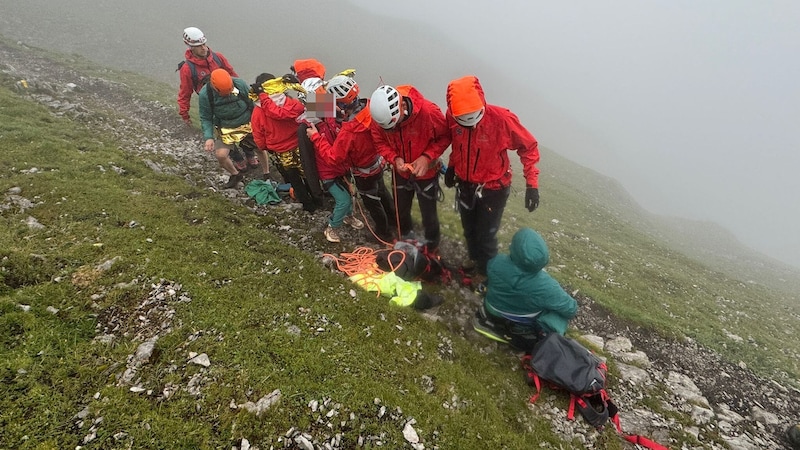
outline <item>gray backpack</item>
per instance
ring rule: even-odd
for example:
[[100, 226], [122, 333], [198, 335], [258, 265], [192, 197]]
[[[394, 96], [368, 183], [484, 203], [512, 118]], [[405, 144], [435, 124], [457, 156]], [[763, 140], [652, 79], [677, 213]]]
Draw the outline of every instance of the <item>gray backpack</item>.
[[551, 333], [535, 345], [530, 355], [523, 356], [522, 363], [528, 384], [536, 387], [537, 391], [529, 401], [534, 402], [540, 395], [542, 380], [552, 389], [567, 391], [570, 395], [570, 405], [567, 417], [572, 420], [576, 407], [587, 422], [600, 430], [609, 419], [613, 419], [617, 412], [617, 408], [612, 401], [605, 390], [607, 367], [596, 355], [576, 341], [556, 333]]

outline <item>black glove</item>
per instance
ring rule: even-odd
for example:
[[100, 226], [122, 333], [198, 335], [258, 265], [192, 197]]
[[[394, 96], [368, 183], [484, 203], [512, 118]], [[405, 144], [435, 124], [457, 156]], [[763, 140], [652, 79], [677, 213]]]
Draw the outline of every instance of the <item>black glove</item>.
[[525, 202], [525, 206], [528, 210], [530, 212], [534, 211], [539, 205], [539, 195], [538, 188], [528, 187], [526, 189]]
[[446, 187], [450, 188], [454, 187], [456, 183], [456, 178], [454, 166], [450, 165], [452, 166], [448, 166], [444, 175], [444, 182]]
[[282, 79], [285, 83], [294, 84], [300, 84], [300, 82], [298, 78], [293, 74], [287, 74], [282, 77]]
[[250, 85], [251, 91], [257, 95], [264, 92], [263, 89], [262, 85], [258, 83], [255, 83]]

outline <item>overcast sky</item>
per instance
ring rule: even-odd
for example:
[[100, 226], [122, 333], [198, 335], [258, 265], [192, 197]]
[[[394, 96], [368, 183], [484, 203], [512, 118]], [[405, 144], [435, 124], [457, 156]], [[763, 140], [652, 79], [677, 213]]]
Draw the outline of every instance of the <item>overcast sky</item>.
[[[535, 106], [508, 105], [523, 118], [542, 144], [576, 161], [620, 180], [636, 199], [651, 212], [718, 222], [732, 231], [747, 245], [800, 267], [800, 175], [800, 8], [800, 2], [788, 0], [647, 1], [643, 0], [504, 1], [406, 0], [401, 8], [389, 0], [350, 0], [371, 11], [417, 20], [444, 32], [469, 51], [513, 77], [522, 80], [554, 109], [551, 113]], [[589, 131], [571, 134], [570, 125]]]

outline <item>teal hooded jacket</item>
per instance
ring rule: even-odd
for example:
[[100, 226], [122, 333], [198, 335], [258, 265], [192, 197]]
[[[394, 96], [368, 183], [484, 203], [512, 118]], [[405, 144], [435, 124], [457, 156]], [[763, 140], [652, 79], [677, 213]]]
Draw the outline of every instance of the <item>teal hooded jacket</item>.
[[568, 321], [577, 314], [577, 302], [563, 289], [559, 283], [543, 270], [549, 261], [549, 251], [543, 238], [531, 228], [522, 228], [516, 232], [512, 239], [508, 254], [499, 254], [489, 261], [487, 267], [488, 288], [485, 299], [485, 306], [489, 313], [524, 323], [538, 322], [544, 330], [564, 334], [567, 329]]
[[[235, 91], [227, 96], [222, 96], [212, 87], [210, 82], [205, 84], [199, 93], [199, 114], [204, 139], [213, 139], [215, 127], [235, 128], [250, 123], [254, 104], [248, 96], [249, 86], [243, 79], [233, 77]], [[209, 103], [214, 102], [213, 108]]]

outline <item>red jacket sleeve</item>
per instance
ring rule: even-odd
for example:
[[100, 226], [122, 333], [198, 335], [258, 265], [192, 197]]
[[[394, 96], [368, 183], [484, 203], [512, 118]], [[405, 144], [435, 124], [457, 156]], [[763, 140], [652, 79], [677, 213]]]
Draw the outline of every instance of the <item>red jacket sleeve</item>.
[[266, 134], [264, 126], [265, 122], [264, 112], [260, 107], [256, 106], [252, 112], [251, 119], [251, 125], [253, 137], [256, 144], [259, 149], [263, 150], [267, 150]]
[[179, 71], [180, 83], [177, 99], [179, 115], [185, 120], [189, 120], [189, 111], [191, 98], [194, 92], [194, 88], [191, 74], [191, 70], [188, 64], [183, 64]]
[[508, 134], [510, 141], [508, 144], [508, 149], [516, 149], [522, 163], [524, 176], [526, 180], [526, 184], [531, 187], [538, 188], [538, 178], [539, 170], [536, 164], [540, 161], [540, 156], [538, 148], [538, 142], [535, 138], [520, 122], [517, 116], [509, 111], [505, 122], [508, 129]]
[[395, 159], [400, 156], [390, 144], [387, 138], [387, 132], [380, 127], [374, 120], [370, 126], [370, 132], [375, 149], [384, 159], [388, 164], [395, 165]]
[[437, 160], [444, 152], [451, 143], [451, 139], [448, 126], [444, 115], [438, 105], [427, 100], [424, 106], [432, 128], [433, 138], [429, 145], [422, 153], [431, 161]]
[[345, 132], [338, 135], [333, 144], [330, 144], [324, 136], [319, 132], [312, 135], [311, 141], [312, 140], [318, 153], [323, 160], [330, 165], [337, 166], [341, 164], [346, 160], [347, 150], [351, 142], [350, 133]]
[[288, 96], [283, 106], [279, 106], [265, 93], [260, 93], [259, 98], [261, 103], [261, 107], [270, 118], [277, 119], [296, 119], [305, 112], [305, 106], [299, 101]]

